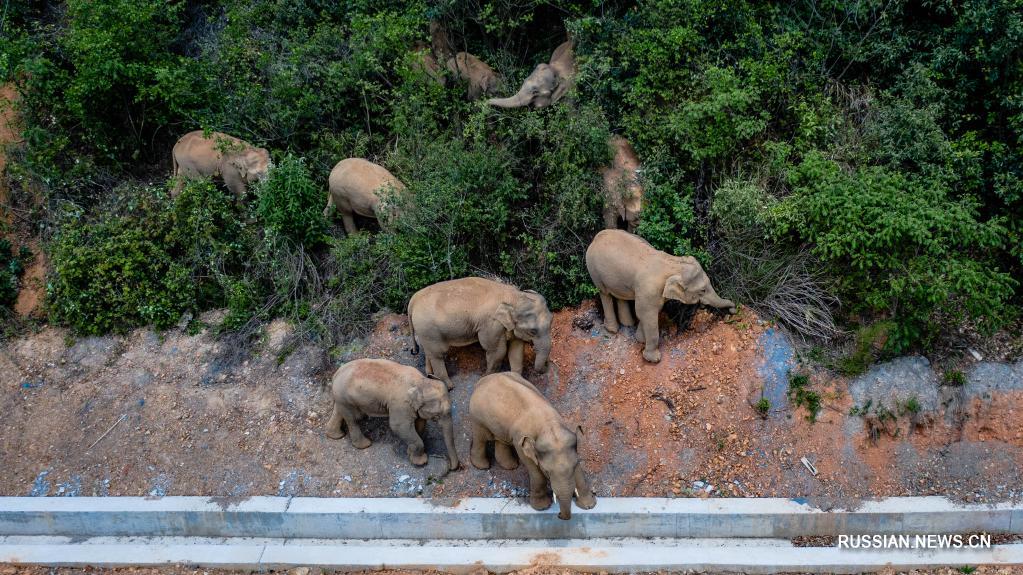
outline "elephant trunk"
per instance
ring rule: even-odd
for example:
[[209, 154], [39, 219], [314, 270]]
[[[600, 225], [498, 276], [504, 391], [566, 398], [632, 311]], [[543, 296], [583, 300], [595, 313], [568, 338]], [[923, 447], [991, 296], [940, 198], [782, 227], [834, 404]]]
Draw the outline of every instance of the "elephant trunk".
[[557, 500], [559, 507], [558, 518], [564, 520], [569, 520], [571, 517], [571, 510], [575, 488], [573, 476], [570, 476], [556, 481], [552, 478], [551, 482], [552, 488]]
[[534, 354], [535, 352], [534, 370], [538, 373], [544, 373], [548, 366], [548, 361], [551, 348], [551, 340], [549, 335], [544, 337], [533, 340]]
[[730, 313], [736, 313], [736, 308], [733, 301], [719, 297], [713, 289], [710, 289], [707, 294], [701, 298], [700, 302], [705, 305], [720, 309], [728, 309]]
[[453, 471], [459, 468], [459, 461], [455, 446], [452, 421], [451, 416], [446, 416], [439, 420], [446, 449], [449, 465], [449, 470]]
[[524, 85], [515, 95], [504, 98], [493, 98], [488, 100], [489, 104], [497, 107], [506, 108], [518, 108], [528, 106], [531, 100], [531, 96], [527, 88]]

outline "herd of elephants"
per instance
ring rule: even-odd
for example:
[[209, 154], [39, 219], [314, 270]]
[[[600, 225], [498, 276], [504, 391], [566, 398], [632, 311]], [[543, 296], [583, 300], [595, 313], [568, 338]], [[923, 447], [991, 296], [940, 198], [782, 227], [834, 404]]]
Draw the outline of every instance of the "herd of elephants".
[[[333, 412], [326, 426], [326, 436], [337, 440], [348, 434], [354, 447], [362, 449], [372, 444], [357, 423], [367, 416], [388, 417], [390, 429], [407, 443], [408, 457], [415, 466], [428, 463], [422, 437], [427, 419], [437, 422], [442, 430], [450, 471], [461, 467], [455, 448], [449, 390], [453, 388], [444, 363], [449, 348], [479, 343], [486, 355], [486, 374], [478, 380], [470, 397], [468, 415], [471, 428], [471, 464], [480, 469], [490, 468], [487, 445], [493, 443], [494, 460], [504, 469], [515, 469], [521, 460], [528, 470], [530, 503], [536, 510], [548, 509], [556, 498], [561, 519], [571, 518], [571, 501], [587, 510], [597, 504], [576, 451], [583, 429], [567, 424], [541, 392], [521, 375], [526, 344], [533, 346], [535, 372], [545, 372], [551, 348], [552, 315], [542, 294], [485, 278], [469, 277], [430, 284], [413, 295], [408, 304], [414, 354], [424, 352], [426, 372], [385, 359], [358, 359], [342, 365], [332, 377]], [[612, 135], [613, 165], [602, 169], [605, 199], [605, 230], [596, 234], [585, 253], [586, 266], [600, 297], [606, 331], [616, 334], [620, 325], [635, 326], [635, 338], [644, 345], [643, 356], [649, 362], [660, 362], [658, 316], [667, 298], [691, 305], [702, 304], [736, 313], [734, 303], [718, 296], [697, 260], [660, 252], [634, 233], [642, 205], [638, 158], [626, 139]], [[196, 130], [183, 136], [173, 148], [173, 165], [177, 183], [173, 193], [181, 192], [184, 177], [219, 177], [238, 198], [245, 196], [247, 185], [265, 177], [271, 165], [269, 152], [230, 135]], [[340, 160], [329, 174], [325, 217], [339, 211], [346, 234], [356, 232], [354, 215], [380, 219], [386, 215], [388, 194], [405, 191], [405, 185], [383, 167], [362, 158]], [[418, 67], [441, 85], [448, 80], [437, 61], [444, 61], [451, 76], [466, 83], [470, 99], [493, 94], [504, 84], [498, 75], [480, 59], [465, 52], [453, 52], [442, 28], [432, 25], [433, 47], [418, 46]], [[570, 87], [575, 67], [571, 40], [557, 47], [549, 63], [538, 65], [513, 97], [489, 99], [491, 105], [509, 108], [547, 106], [559, 100]], [[506, 359], [511, 371], [499, 372]], [[617, 229], [623, 221], [628, 231]]]

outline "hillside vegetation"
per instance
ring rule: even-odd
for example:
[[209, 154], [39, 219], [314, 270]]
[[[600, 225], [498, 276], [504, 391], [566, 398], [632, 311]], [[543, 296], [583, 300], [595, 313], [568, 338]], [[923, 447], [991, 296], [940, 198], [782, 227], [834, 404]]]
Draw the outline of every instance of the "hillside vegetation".
[[[164, 328], [214, 306], [229, 309], [221, 331], [243, 333], [273, 317], [290, 317], [330, 349], [365, 331], [380, 308], [402, 309], [413, 291], [440, 280], [481, 273], [498, 275], [544, 294], [554, 309], [595, 295], [581, 256], [602, 223], [599, 167], [609, 163], [608, 135], [621, 133], [632, 142], [643, 164], [646, 204], [638, 233], [660, 249], [699, 258], [723, 296], [753, 307], [809, 337], [827, 339], [843, 332], [883, 324], [887, 350], [925, 349], [959, 328], [995, 330], [1017, 319], [1023, 290], [1023, 2], [1016, 0], [711, 1], [707, 0], [565, 1], [66, 0], [4, 2], [0, 51], [0, 76], [18, 87], [25, 145], [9, 151], [7, 211], [47, 244], [52, 266], [46, 291], [49, 319], [82, 335], [117, 332], [148, 324]], [[467, 100], [464, 85], [436, 85], [414, 66], [415, 44], [430, 42], [429, 22], [443, 23], [457, 47], [478, 56], [507, 78], [507, 95], [568, 36], [574, 39], [579, 73], [571, 96], [548, 108], [505, 110]], [[169, 196], [170, 150], [178, 136], [197, 128], [227, 132], [272, 150], [276, 167], [241, 206], [216, 182], [194, 181], [174, 201]], [[389, 229], [345, 237], [339, 223], [322, 219], [327, 174], [338, 159], [364, 156], [389, 168], [411, 191], [400, 215]], [[10, 299], [0, 284], [0, 305]]]

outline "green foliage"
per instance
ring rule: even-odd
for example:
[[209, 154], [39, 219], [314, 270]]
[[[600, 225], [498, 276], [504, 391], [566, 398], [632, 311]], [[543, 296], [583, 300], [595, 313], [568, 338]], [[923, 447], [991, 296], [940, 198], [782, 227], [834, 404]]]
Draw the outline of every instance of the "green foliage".
[[755, 408], [758, 414], [762, 417], [766, 418], [770, 410], [771, 406], [770, 400], [765, 397], [761, 397], [759, 401], [756, 403]]
[[[196, 3], [113, 0], [70, 0], [60, 6], [14, 0], [5, 3], [0, 40], [0, 75], [18, 85], [26, 127], [23, 148], [10, 155], [14, 194], [32, 194], [33, 222], [54, 240], [53, 317], [91, 334], [149, 322], [166, 326], [184, 311], [229, 306], [227, 326], [236, 330], [277, 315], [295, 318], [322, 336], [344, 338], [384, 305], [400, 310], [411, 291], [435, 281], [470, 274], [494, 274], [542, 292], [555, 309], [594, 295], [581, 255], [601, 224], [600, 168], [610, 161], [606, 139], [613, 131], [630, 139], [642, 161], [646, 203], [638, 232], [660, 250], [699, 257], [721, 293], [814, 339], [835, 338], [840, 328], [885, 324], [885, 353], [929, 345], [966, 322], [994, 330], [1018, 314], [1023, 261], [1023, 68], [1019, 67], [1023, 17], [1016, 0], [969, 0], [960, 3], [844, 2], [801, 4], [739, 0], [641, 0], [627, 5], [571, 1], [507, 3], [221, 0]], [[464, 85], [439, 86], [415, 70], [415, 44], [428, 41], [430, 20], [446, 25], [456, 45], [487, 61], [514, 86], [569, 33], [575, 41], [579, 72], [573, 95], [543, 110], [500, 110], [464, 98]], [[198, 127], [224, 131], [274, 149], [279, 162], [248, 208], [256, 221], [237, 214], [227, 195], [206, 182], [168, 203], [154, 190], [109, 200], [123, 181], [163, 181], [175, 138]], [[365, 156], [389, 167], [409, 188], [394, 198], [401, 214], [371, 238], [344, 238], [321, 218], [326, 175], [338, 159]], [[842, 370], [858, 372], [882, 352], [858, 339]], [[332, 292], [359, 300], [352, 315], [324, 311]], [[356, 275], [332, 284], [337, 269]]]
[[966, 376], [961, 370], [955, 369], [947, 369], [943, 375], [943, 380], [946, 385], [957, 387], [965, 386], [966, 380]]
[[65, 222], [52, 244], [53, 278], [48, 287], [48, 299], [51, 319], [81, 334], [90, 335], [124, 331], [133, 327], [147, 325], [163, 328], [173, 325], [187, 311], [198, 311], [228, 301], [216, 277], [236, 267], [245, 248], [241, 240], [241, 225], [233, 216], [224, 194], [207, 181], [199, 180], [188, 184], [172, 204], [163, 199], [162, 190], [152, 187], [124, 186], [116, 190], [117, 202], [127, 204], [123, 212], [104, 215], [95, 220], [82, 220], [77, 213]]
[[31, 252], [24, 246], [15, 254], [10, 242], [5, 239], [0, 239], [0, 308], [10, 308], [15, 302], [17, 298], [19, 282], [22, 275], [32, 256]]
[[957, 302], [963, 314], [991, 327], [999, 325], [1000, 315], [1018, 282], [983, 259], [983, 253], [1004, 246], [1005, 230], [999, 220], [980, 221], [976, 202], [969, 198], [953, 199], [939, 181], [916, 178], [873, 165], [850, 172], [821, 154], [812, 153], [790, 172], [788, 180], [794, 192], [780, 207], [790, 218], [778, 221], [777, 233], [792, 235], [813, 243], [813, 252], [828, 265], [844, 271], [838, 287], [853, 311], [891, 310], [899, 322], [891, 344], [896, 351], [933, 334], [932, 314], [949, 302]]
[[256, 213], [268, 232], [283, 235], [303, 245], [314, 247], [323, 241], [326, 228], [326, 223], [322, 215], [325, 194], [323, 187], [314, 182], [304, 160], [292, 154], [287, 154], [271, 168], [266, 179], [256, 187]]
[[818, 392], [810, 389], [810, 382], [808, 376], [801, 374], [789, 373], [789, 388], [787, 393], [788, 397], [796, 407], [804, 407], [807, 411], [806, 419], [812, 423], [816, 421], [818, 415], [822, 407], [822, 398]]
[[835, 368], [844, 375], [853, 376], [864, 373], [871, 364], [888, 351], [892, 349], [889, 343], [891, 334], [896, 327], [895, 322], [881, 321], [870, 325], [861, 327], [856, 332], [849, 353], [836, 361]]

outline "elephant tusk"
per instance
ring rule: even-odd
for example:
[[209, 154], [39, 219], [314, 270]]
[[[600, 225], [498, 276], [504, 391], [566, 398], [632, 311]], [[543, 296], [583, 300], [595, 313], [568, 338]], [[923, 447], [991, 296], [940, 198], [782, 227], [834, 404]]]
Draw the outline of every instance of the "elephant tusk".
[[552, 494], [554, 505], [557, 505], [557, 496], [555, 492], [552, 492]]
[[578, 500], [579, 496], [579, 493], [577, 487], [574, 491], [574, 495]]

